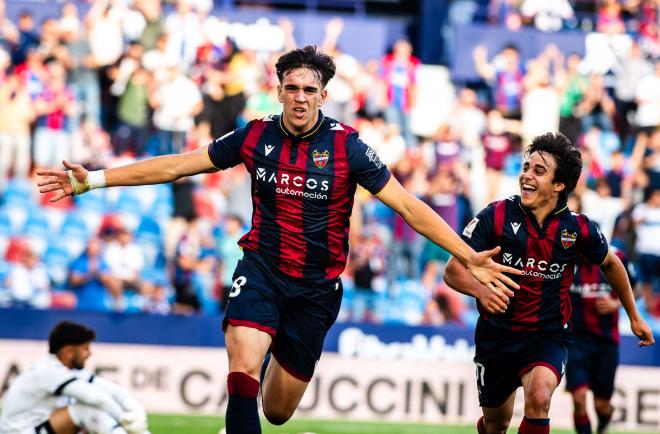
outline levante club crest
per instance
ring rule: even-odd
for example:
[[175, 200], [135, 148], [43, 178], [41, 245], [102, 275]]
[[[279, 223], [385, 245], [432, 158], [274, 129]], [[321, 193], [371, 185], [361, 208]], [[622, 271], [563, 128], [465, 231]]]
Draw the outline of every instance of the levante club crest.
[[561, 240], [562, 246], [566, 249], [567, 249], [573, 245], [576, 241], [577, 237], [577, 232], [569, 233], [567, 229], [564, 229], [561, 233]]
[[317, 151], [319, 150], [314, 150], [312, 154], [313, 160], [316, 166], [320, 169], [321, 169], [326, 165], [329, 160], [329, 153], [326, 149], [322, 152]]

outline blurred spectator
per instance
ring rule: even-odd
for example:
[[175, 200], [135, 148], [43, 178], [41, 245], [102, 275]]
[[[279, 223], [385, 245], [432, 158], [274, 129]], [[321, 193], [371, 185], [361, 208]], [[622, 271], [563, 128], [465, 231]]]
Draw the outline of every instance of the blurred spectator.
[[647, 132], [651, 131], [660, 124], [660, 59], [656, 59], [654, 66], [654, 73], [643, 77], [638, 83], [636, 90], [636, 100], [638, 105], [637, 109], [636, 122], [639, 128]]
[[154, 111], [153, 118], [154, 125], [157, 129], [159, 140], [159, 148], [155, 155], [161, 155], [181, 152], [185, 149], [187, 132], [191, 130], [194, 124], [194, 118], [203, 108], [202, 97], [197, 87], [192, 80], [183, 75], [181, 68], [177, 64], [167, 67], [167, 75], [162, 82], [158, 83], [156, 88], [149, 98], [149, 102]]
[[474, 48], [473, 53], [473, 57], [478, 74], [494, 88], [494, 96], [495, 108], [501, 112], [505, 117], [512, 119], [520, 119], [521, 115], [521, 105], [524, 88], [523, 82], [524, 76], [524, 71], [520, 62], [520, 55], [518, 49], [513, 45], [506, 45], [495, 57], [491, 63], [488, 62], [488, 52], [486, 46], [480, 45]]
[[358, 236], [358, 242], [357, 247], [353, 248], [350, 253], [351, 259], [351, 267], [356, 293], [364, 299], [365, 306], [365, 310], [363, 318], [355, 318], [355, 320], [363, 320], [369, 322], [375, 321], [375, 296], [377, 292], [382, 292], [385, 288], [384, 276], [387, 268], [388, 260], [388, 252], [383, 239], [380, 228], [373, 225], [364, 228], [363, 233]]
[[529, 22], [533, 21], [535, 27], [539, 30], [545, 32], [558, 32], [564, 27], [566, 22], [574, 18], [574, 12], [569, 0], [523, 0], [520, 11], [523, 17], [524, 21]]
[[538, 59], [530, 62], [528, 72], [525, 78], [525, 92], [521, 104], [522, 111], [521, 132], [525, 144], [530, 143], [532, 138], [550, 131], [557, 131], [559, 127], [559, 118], [560, 98], [558, 92], [552, 84], [549, 69], [549, 59], [557, 53], [557, 47], [550, 45], [546, 50], [548, 54], [543, 53]]
[[154, 48], [145, 51], [142, 57], [142, 61], [144, 68], [152, 74], [152, 78], [158, 83], [164, 81], [167, 75], [167, 68], [177, 63], [177, 57], [169, 52], [167, 49], [169, 38], [167, 33], [162, 33], [157, 36]]
[[614, 69], [615, 82], [614, 89], [614, 94], [616, 106], [616, 125], [622, 142], [632, 131], [631, 124], [637, 108], [637, 88], [642, 79], [652, 73], [652, 67], [648, 60], [643, 57], [639, 44], [632, 42], [627, 56], [618, 56]]
[[356, 59], [352, 56], [342, 51], [338, 41], [343, 29], [343, 22], [338, 18], [334, 18], [327, 23], [325, 29], [325, 36], [322, 46], [323, 51], [334, 58], [336, 66], [336, 74], [326, 87], [328, 91], [328, 96], [323, 106], [324, 114], [343, 122], [352, 122], [353, 115], [356, 110], [354, 102], [354, 93], [353, 84], [358, 72], [359, 67]]
[[641, 287], [647, 312], [660, 318], [660, 244], [657, 240], [660, 240], [660, 188], [656, 187], [647, 189], [645, 201], [633, 209], [632, 216], [637, 237], [636, 248], [638, 255], [638, 280]]
[[171, 313], [171, 308], [168, 301], [168, 282], [164, 272], [153, 270], [142, 275], [143, 285], [140, 299], [140, 311], [149, 313], [163, 315]]
[[10, 262], [10, 268], [7, 280], [7, 287], [9, 290], [12, 301], [12, 305], [18, 307], [30, 307], [42, 309], [49, 307], [51, 302], [51, 289], [49, 277], [45, 266], [39, 259], [30, 246], [26, 241], [16, 240], [15, 247], [14, 258]]
[[9, 56], [0, 48], [0, 194], [9, 175], [26, 178], [29, 174], [31, 162], [30, 141], [30, 125], [33, 119], [33, 110], [29, 96], [20, 77], [13, 72], [5, 73]]
[[408, 147], [414, 146], [417, 142], [410, 129], [410, 113], [416, 102], [417, 82], [417, 73], [420, 62], [412, 53], [412, 45], [406, 39], [399, 39], [394, 43], [392, 51], [381, 60], [381, 75], [386, 87], [388, 105], [385, 111], [385, 118], [388, 122], [397, 123]]
[[[117, 284], [118, 287], [108, 288], [116, 300], [120, 300], [119, 297], [127, 291], [132, 291], [138, 294], [142, 294], [142, 282], [140, 277], [145, 263], [144, 253], [140, 247], [134, 242], [132, 233], [122, 224], [117, 220], [106, 228], [105, 234], [108, 238], [103, 253], [103, 260], [107, 265], [108, 274], [112, 279], [113, 284]], [[119, 309], [123, 306], [115, 306], [115, 309]]]
[[200, 274], [207, 274], [211, 273], [216, 262], [212, 252], [204, 247], [203, 234], [200, 233], [198, 220], [190, 220], [185, 232], [178, 242], [175, 255], [174, 276], [175, 299], [173, 309], [173, 313], [188, 315], [196, 312], [203, 308], [202, 304], [208, 299], [210, 294], [203, 294], [204, 290], [209, 288], [202, 288], [197, 283]]
[[625, 32], [625, 24], [622, 17], [622, 3], [618, 0], [602, 0], [598, 8], [596, 31], [602, 33], [609, 35], [613, 35], [620, 34]]
[[74, 14], [68, 10], [75, 10], [77, 15], [77, 10], [74, 3], [66, 3], [62, 8], [63, 15], [60, 21], [60, 26], [63, 42], [68, 52], [68, 59], [67, 63], [69, 84], [79, 106], [79, 109], [71, 119], [72, 123], [70, 130], [74, 131], [80, 125], [81, 121], [88, 120], [100, 125], [101, 115], [100, 86], [96, 69], [98, 66], [92, 53], [89, 41], [80, 27], [75, 27], [68, 14]]
[[261, 79], [259, 89], [247, 99], [246, 105], [241, 117], [245, 121], [262, 118], [272, 114], [279, 114], [282, 110], [282, 105], [278, 100], [276, 80], [273, 80], [266, 77]]
[[586, 131], [596, 124], [600, 129], [611, 131], [613, 127], [612, 121], [616, 108], [613, 100], [608, 94], [604, 84], [604, 77], [600, 74], [592, 74], [589, 80], [589, 84], [582, 99], [575, 110], [577, 115], [582, 118], [582, 131]]
[[560, 117], [559, 126], [559, 131], [566, 136], [575, 144], [582, 130], [582, 126], [580, 115], [577, 110], [578, 105], [582, 99], [589, 85], [588, 79], [580, 73], [579, 68], [581, 60], [580, 55], [572, 53], [567, 56], [566, 61], [566, 68], [563, 67], [563, 62], [555, 64], [560, 67], [556, 70], [555, 83], [560, 96], [560, 104], [559, 113]]
[[632, 7], [636, 6], [639, 25], [639, 43], [644, 53], [651, 57], [656, 58], [660, 56], [660, 37], [658, 21], [660, 4], [657, 0], [637, 0], [630, 2]]
[[233, 130], [237, 127], [237, 120], [240, 113], [237, 106], [233, 104], [230, 98], [226, 98], [223, 82], [223, 72], [216, 69], [207, 72], [205, 85], [203, 87], [203, 108], [196, 119], [204, 135], [211, 139], [216, 139], [223, 136]]
[[447, 324], [464, 325], [463, 316], [466, 309], [465, 300], [460, 293], [449, 288], [444, 282], [435, 287], [431, 300], [425, 306], [423, 324], [439, 326]]
[[[38, 33], [37, 34], [34, 18], [31, 12], [27, 10], [24, 10], [19, 13], [18, 22], [18, 33], [15, 39], [9, 41], [13, 44], [12, 61], [16, 66], [22, 63], [26, 60], [28, 50], [32, 48], [37, 48], [39, 44], [40, 40]], [[8, 31], [7, 35], [12, 35]]]
[[114, 64], [119, 59], [123, 52], [123, 42], [122, 21], [125, 10], [124, 2], [113, 0], [95, 0], [87, 14], [85, 19], [88, 32], [88, 38], [95, 65], [101, 68], [101, 76], [105, 72], [104, 68]]
[[6, 0], [0, 0], [0, 49], [9, 50], [13, 44], [16, 44], [19, 38], [19, 34], [17, 29], [11, 21], [6, 15]]
[[488, 114], [487, 128], [481, 138], [485, 152], [486, 179], [487, 191], [486, 202], [489, 203], [495, 200], [498, 194], [498, 189], [502, 176], [506, 157], [512, 152], [513, 146], [513, 140], [509, 131], [507, 131], [506, 121], [498, 110], [491, 110]]
[[34, 161], [36, 166], [42, 168], [52, 168], [60, 165], [62, 161], [69, 158], [70, 146], [70, 135], [67, 124], [69, 119], [74, 113], [76, 109], [75, 102], [75, 97], [66, 83], [66, 71], [61, 63], [52, 60], [47, 66], [48, 77], [43, 90], [35, 102], [35, 108], [38, 116], [34, 136]]
[[617, 218], [624, 210], [624, 202], [621, 198], [613, 197], [611, 193], [611, 188], [606, 178], [600, 178], [596, 180], [595, 190], [588, 189], [583, 193], [581, 198], [582, 206], [582, 213], [588, 215], [591, 220], [598, 224], [601, 231], [609, 243], [611, 243], [615, 224]]
[[503, 24], [508, 30], [513, 31], [519, 30], [522, 24], [522, 20], [518, 5], [520, 0], [490, 0], [488, 7], [488, 18], [490, 23], [495, 24]]
[[198, 48], [203, 42], [202, 24], [197, 13], [193, 8], [193, 4], [191, 0], [176, 0], [175, 9], [167, 17], [165, 21], [165, 29], [169, 36], [167, 51], [173, 55], [176, 55], [180, 67], [185, 73], [194, 62]]
[[164, 21], [162, 15], [162, 9], [161, 0], [134, 0], [133, 5], [143, 16], [145, 21], [145, 25], [139, 40], [145, 51], [153, 50], [157, 44], [157, 40], [164, 30]]
[[477, 95], [475, 91], [469, 88], [464, 88], [459, 91], [457, 104], [452, 111], [450, 119], [450, 127], [458, 141], [468, 150], [473, 150], [481, 145], [481, 135], [486, 128], [486, 117], [482, 110], [477, 106]]
[[138, 157], [145, 155], [145, 147], [148, 139], [150, 124], [149, 119], [150, 109], [148, 100], [150, 75], [138, 64], [136, 69], [132, 71], [119, 98], [117, 109], [118, 124], [114, 134], [113, 148], [116, 155], [121, 155], [126, 152]]
[[123, 295], [121, 286], [109, 273], [109, 269], [102, 253], [102, 241], [97, 238], [91, 238], [88, 242], [87, 247], [83, 254], [73, 262], [70, 268], [69, 283], [77, 298], [77, 309], [87, 311], [108, 311], [113, 307], [122, 306], [121, 299]]
[[226, 306], [233, 282], [233, 273], [236, 265], [243, 255], [242, 250], [237, 244], [243, 234], [243, 224], [241, 218], [236, 215], [229, 214], [225, 218], [221, 234], [218, 241], [218, 250], [221, 263], [221, 282], [222, 288], [220, 296], [221, 306], [223, 310]]

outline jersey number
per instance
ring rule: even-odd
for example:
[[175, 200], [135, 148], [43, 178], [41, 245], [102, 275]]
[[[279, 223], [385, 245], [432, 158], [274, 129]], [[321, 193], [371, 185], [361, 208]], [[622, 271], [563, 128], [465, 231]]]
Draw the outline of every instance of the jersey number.
[[482, 387], [486, 386], [485, 385], [484, 379], [485, 371], [485, 367], [483, 364], [475, 362], [476, 366], [477, 383]]
[[232, 285], [232, 288], [229, 294], [230, 299], [231, 298], [236, 297], [240, 294], [242, 288], [245, 284], [247, 280], [245, 276], [239, 276], [239, 277], [235, 279]]

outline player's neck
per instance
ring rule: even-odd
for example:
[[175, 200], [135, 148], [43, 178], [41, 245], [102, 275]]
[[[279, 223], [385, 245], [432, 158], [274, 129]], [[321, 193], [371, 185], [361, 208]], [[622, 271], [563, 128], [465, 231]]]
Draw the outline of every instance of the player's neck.
[[282, 123], [286, 130], [292, 135], [298, 137], [304, 135], [314, 128], [317, 124], [319, 120], [320, 115], [320, 111], [318, 109], [316, 113], [313, 117], [304, 127], [300, 128], [296, 128], [291, 125], [286, 117], [282, 116]]
[[543, 226], [544, 223], [547, 217], [552, 214], [557, 207], [558, 203], [558, 199], [554, 198], [553, 200], [550, 200], [543, 204], [537, 207], [532, 209], [527, 210], [533, 215], [539, 226]]

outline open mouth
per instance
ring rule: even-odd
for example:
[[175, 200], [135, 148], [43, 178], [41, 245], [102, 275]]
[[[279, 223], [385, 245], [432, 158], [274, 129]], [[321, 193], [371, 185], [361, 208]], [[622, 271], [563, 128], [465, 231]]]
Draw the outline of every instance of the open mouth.
[[536, 191], [537, 188], [534, 186], [530, 184], [523, 183], [521, 187], [523, 192], [527, 192], [531, 193]]

